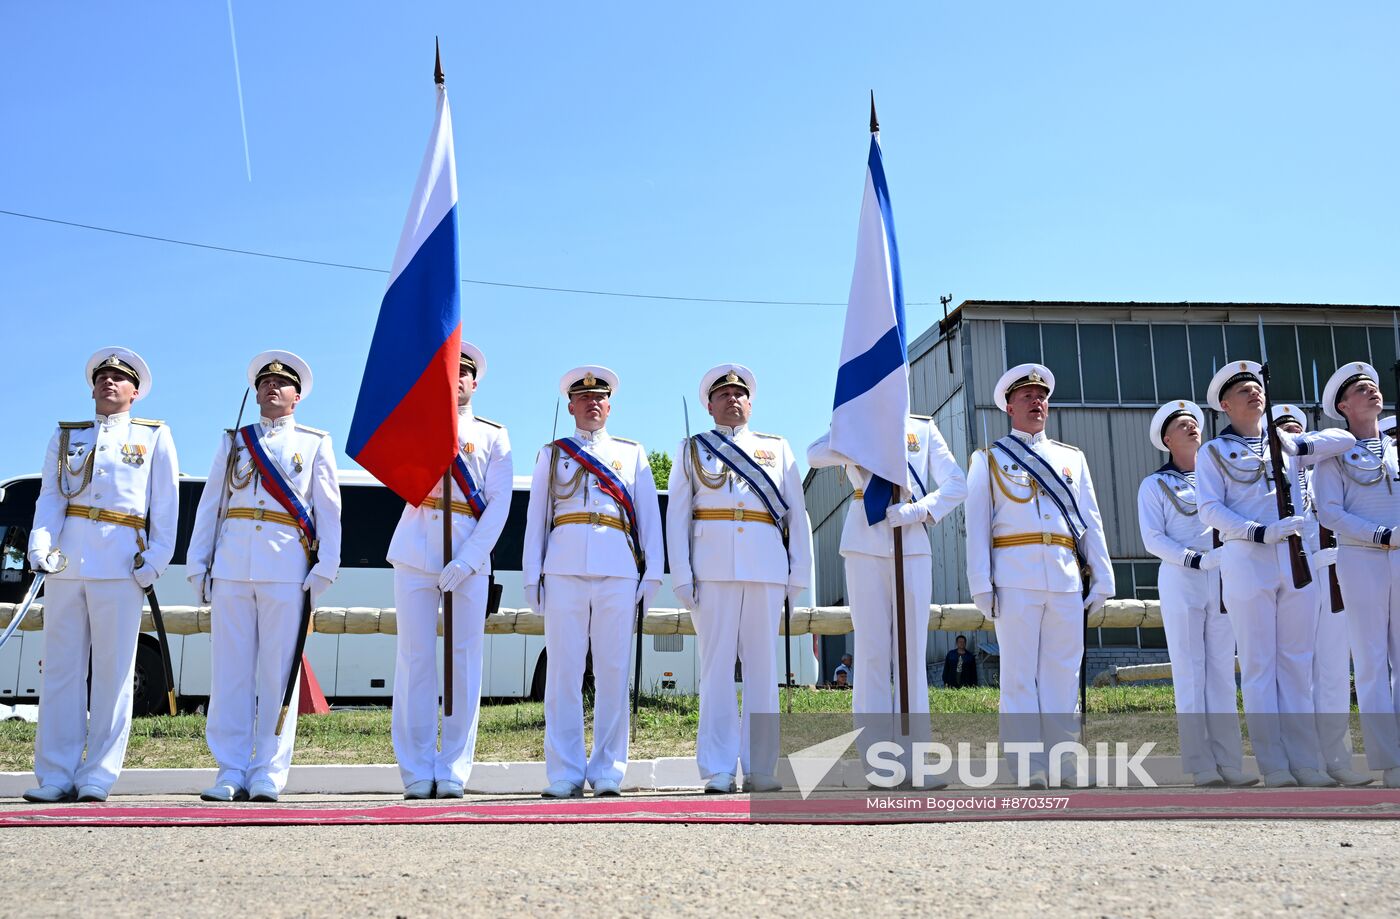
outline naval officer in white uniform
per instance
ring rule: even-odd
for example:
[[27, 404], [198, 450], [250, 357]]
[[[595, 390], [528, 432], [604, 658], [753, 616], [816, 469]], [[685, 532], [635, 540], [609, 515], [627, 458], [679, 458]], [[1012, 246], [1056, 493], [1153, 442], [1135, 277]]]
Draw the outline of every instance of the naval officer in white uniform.
[[893, 529], [903, 528], [907, 687], [910, 712], [917, 715], [918, 739], [928, 740], [928, 682], [926, 662], [929, 612], [932, 599], [933, 558], [928, 526], [937, 524], [967, 498], [966, 479], [931, 416], [909, 415], [905, 427], [909, 479], [903, 484], [902, 501], [889, 507], [883, 520], [869, 525], [862, 499], [872, 473], [831, 449], [829, 431], [807, 448], [807, 463], [814, 468], [841, 465], [854, 488], [842, 532], [840, 550], [844, 563], [854, 634], [855, 681], [852, 707], [857, 727], [865, 727], [858, 739], [863, 756], [873, 743], [890, 738], [893, 726], [891, 716], [899, 710], [898, 647], [895, 607]]
[[1242, 740], [1236, 700], [1234, 635], [1229, 621], [1220, 608], [1220, 566], [1224, 548], [1214, 548], [1210, 528], [1200, 519], [1196, 493], [1196, 464], [1205, 414], [1190, 400], [1174, 400], [1160, 407], [1150, 422], [1149, 439], [1155, 448], [1170, 455], [1168, 461], [1141, 482], [1137, 503], [1139, 526], [1145, 548], [1161, 560], [1157, 582], [1171, 665], [1183, 768], [1198, 786], [1249, 786], [1258, 783], [1258, 776], [1242, 770]]
[[1003, 743], [1034, 743], [1040, 750], [1020, 759], [1017, 783], [1033, 788], [1045, 788], [1057, 778], [1067, 784], [1074, 780], [1072, 767], [1048, 756], [1055, 744], [1074, 740], [1080, 663], [1084, 653], [1085, 614], [1097, 612], [1114, 592], [1113, 571], [1086, 458], [1078, 448], [1050, 439], [1045, 432], [1055, 377], [1045, 365], [1026, 363], [1007, 370], [994, 389], [995, 404], [1009, 415], [1011, 430], [1007, 436], [973, 455], [969, 469], [966, 511], [968, 580], [976, 608], [994, 621], [1000, 653], [1000, 705]]
[[[811, 533], [801, 481], [790, 446], [782, 436], [754, 432], [749, 424], [756, 384], [752, 371], [740, 364], [722, 364], [705, 373], [698, 391], [715, 423], [714, 429], [682, 441], [673, 460], [667, 517], [668, 546], [675, 593], [682, 606], [692, 610], [700, 657], [700, 715], [696, 759], [707, 793], [734, 792], [736, 768], [743, 770], [745, 791], [777, 791], [779, 683], [784, 682], [778, 665], [779, 633], [785, 596], [793, 603], [811, 585]], [[733, 683], [736, 657], [742, 662], [743, 710], [741, 717]]]
[[[462, 340], [458, 382], [458, 455], [454, 462], [450, 511], [452, 515], [452, 557], [443, 565], [442, 484], [436, 484], [421, 506], [405, 506], [386, 555], [394, 570], [397, 640], [391, 732], [406, 799], [462, 798], [474, 759], [482, 677], [484, 629], [493, 549], [508, 518], [512, 493], [512, 458], [508, 433], [502, 425], [474, 414], [471, 399], [486, 373], [487, 361], [478, 347]], [[443, 718], [439, 747], [439, 685], [437, 663], [439, 610], [443, 592], [454, 593], [453, 714]]]
[[[546, 645], [545, 756], [548, 785], [542, 796], [552, 798], [580, 797], [586, 782], [597, 796], [618, 796], [628, 761], [628, 669], [638, 603], [646, 608], [660, 587], [664, 567], [664, 548], [657, 490], [645, 448], [638, 442], [612, 436], [606, 427], [619, 377], [608, 368], [586, 364], [563, 375], [559, 389], [575, 422], [575, 432], [542, 448], [533, 473], [521, 570], [528, 604], [544, 616]], [[591, 757], [585, 749], [582, 685], [590, 645], [595, 686], [594, 739]]]
[[144, 589], [154, 583], [172, 559], [178, 521], [178, 462], [171, 434], [162, 422], [130, 417], [131, 406], [151, 391], [151, 374], [142, 357], [124, 347], [105, 347], [89, 358], [83, 375], [94, 401], [95, 419], [60, 423], [47, 448], [28, 551], [32, 569], [47, 572], [44, 606], [45, 651], [35, 752], [35, 772], [40, 786], [23, 794], [31, 802], [104, 801], [121, 770], [131, 725], [134, 664], [141, 624]]
[[[1400, 788], [1400, 697], [1391, 675], [1400, 669], [1400, 554], [1395, 551], [1400, 545], [1400, 471], [1394, 439], [1376, 424], [1384, 409], [1377, 370], [1366, 362], [1345, 363], [1329, 380], [1322, 395], [1323, 412], [1343, 422], [1358, 441], [1354, 447], [1317, 464], [1312, 477], [1319, 522], [1335, 532], [1338, 542], [1336, 568], [1345, 608], [1344, 615], [1355, 672], [1356, 693], [1368, 767], [1381, 771], [1387, 788]], [[1340, 684], [1349, 676], [1344, 669], [1335, 679]], [[1317, 655], [1324, 658], [1331, 652], [1319, 646]], [[1341, 709], [1340, 696], [1333, 707]]]
[[[261, 353], [250, 362], [247, 373], [261, 412], [260, 421], [222, 436], [199, 504], [187, 559], [187, 576], [196, 593], [211, 604], [211, 699], [205, 737], [219, 768], [214, 785], [202, 793], [204, 800], [276, 801], [288, 778], [296, 730], [297, 696], [294, 692], [281, 735], [275, 732], [290, 671], [306, 592], [312, 604], [338, 575], [341, 545], [340, 494], [334, 450], [328, 433], [296, 423], [293, 414], [298, 403], [312, 391], [311, 368], [296, 354], [275, 350]], [[304, 510], [319, 544], [312, 548], [294, 514], [278, 495]], [[310, 565], [311, 549], [317, 549], [318, 563]]]
[[1228, 415], [1229, 425], [1203, 447], [1197, 473], [1198, 511], [1205, 524], [1218, 531], [1224, 543], [1222, 563], [1223, 598], [1237, 641], [1244, 704], [1251, 742], [1265, 785], [1327, 787], [1337, 783], [1323, 771], [1311, 695], [1313, 652], [1317, 622], [1317, 594], [1315, 582], [1296, 589], [1288, 556], [1287, 537], [1305, 534], [1299, 457], [1324, 457], [1346, 449], [1355, 440], [1340, 430], [1300, 436], [1279, 432], [1285, 473], [1292, 485], [1295, 514], [1280, 520], [1264, 421], [1264, 399], [1260, 364], [1249, 360], [1227, 362], [1209, 382], [1209, 406]]

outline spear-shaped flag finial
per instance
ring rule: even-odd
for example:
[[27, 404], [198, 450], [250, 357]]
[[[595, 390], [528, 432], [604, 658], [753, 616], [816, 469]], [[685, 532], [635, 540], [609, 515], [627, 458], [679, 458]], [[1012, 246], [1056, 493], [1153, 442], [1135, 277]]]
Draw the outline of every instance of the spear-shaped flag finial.
[[435, 69], [434, 78], [437, 85], [445, 85], [445, 75], [441, 63], [439, 40], [435, 37]]
[[873, 135], [879, 132], [879, 125], [876, 112], [873, 89], [870, 94], [871, 103], [870, 114], [870, 130]]

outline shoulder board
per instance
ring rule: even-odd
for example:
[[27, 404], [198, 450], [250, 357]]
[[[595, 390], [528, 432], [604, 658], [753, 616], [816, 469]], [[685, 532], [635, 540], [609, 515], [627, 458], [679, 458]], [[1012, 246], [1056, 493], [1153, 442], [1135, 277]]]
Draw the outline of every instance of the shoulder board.
[[298, 423], [295, 426], [296, 430], [301, 432], [313, 434], [322, 437], [329, 436], [329, 432], [323, 430], [317, 429]]
[[68, 422], [60, 421], [58, 424], [60, 429], [73, 430], [78, 430], [90, 428], [94, 425], [92, 421], [73, 422]]
[[1082, 452], [1082, 450], [1074, 445], [1051, 439], [1050, 442], [1062, 447], [1068, 448], [1077, 452]]
[[500, 423], [478, 415], [474, 419], [477, 421], [496, 428], [503, 428], [504, 426]]
[[755, 436], [769, 439], [780, 440], [784, 439], [780, 435], [758, 432], [753, 432]]
[[910, 413], [910, 417], [913, 418], [925, 421], [932, 421], [934, 416], [914, 413]]
[[624, 443], [630, 444], [636, 446], [640, 446], [639, 442], [637, 441], [615, 436], [610, 439]]
[[134, 417], [130, 419], [131, 423], [152, 427], [160, 427], [164, 425], [163, 420], [157, 420], [137, 418]]

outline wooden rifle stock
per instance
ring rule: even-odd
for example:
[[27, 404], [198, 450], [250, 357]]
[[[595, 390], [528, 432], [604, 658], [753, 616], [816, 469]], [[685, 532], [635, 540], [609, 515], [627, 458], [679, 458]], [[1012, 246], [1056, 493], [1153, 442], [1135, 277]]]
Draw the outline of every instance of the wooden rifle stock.
[[[1344, 605], [1335, 564], [1328, 566], [1328, 577], [1330, 593], [1330, 603], [1332, 614], [1343, 612]], [[1337, 547], [1337, 540], [1333, 531], [1325, 527], [1319, 526], [1319, 539], [1321, 548], [1329, 549]]]
[[[1266, 362], [1262, 367], [1261, 374], [1264, 399], [1264, 419], [1270, 456], [1271, 471], [1274, 481], [1278, 516], [1280, 520], [1295, 516], [1295, 508], [1292, 496], [1292, 484], [1288, 476], [1281, 445], [1279, 429], [1272, 412], [1272, 401], [1269, 394], [1269, 368]], [[1299, 590], [1312, 582], [1312, 575], [1301, 536], [1295, 534], [1287, 538], [1288, 553], [1294, 587]]]

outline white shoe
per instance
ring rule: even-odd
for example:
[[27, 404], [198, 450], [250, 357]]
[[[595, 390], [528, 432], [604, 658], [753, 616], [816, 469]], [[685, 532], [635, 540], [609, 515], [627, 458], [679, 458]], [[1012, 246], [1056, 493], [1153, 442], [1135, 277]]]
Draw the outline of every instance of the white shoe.
[[1246, 773], [1238, 768], [1227, 766], [1218, 766], [1217, 771], [1227, 786], [1234, 787], [1249, 787], [1257, 784], [1260, 780], [1259, 776], [1251, 773]]
[[202, 801], [217, 802], [230, 802], [247, 800], [247, 794], [246, 790], [230, 782], [217, 782], [215, 785], [201, 792], [200, 797]]
[[279, 792], [271, 782], [265, 781], [251, 783], [248, 790], [249, 798], [252, 802], [275, 803], [279, 800]]
[[1337, 780], [1320, 770], [1309, 768], [1292, 769], [1292, 774], [1299, 786], [1315, 788], [1328, 787], [1334, 787], [1338, 784]]
[[434, 794], [434, 784], [433, 780], [421, 780], [410, 784], [405, 787], [403, 798], [406, 800], [420, 800], [432, 798]]
[[1035, 770], [1030, 773], [1027, 782], [1024, 787], [1033, 790], [1046, 790], [1049, 786], [1047, 775], [1045, 771]]
[[712, 776], [704, 785], [704, 793], [709, 794], [727, 794], [735, 792], [735, 780], [732, 774], [723, 773]]
[[619, 782], [609, 779], [600, 779], [591, 783], [592, 785], [593, 797], [619, 797], [621, 793]]
[[72, 800], [74, 796], [73, 790], [53, 785], [43, 785], [37, 788], [26, 790], [22, 796], [25, 801], [36, 803], [59, 803]]
[[434, 797], [438, 799], [459, 799], [464, 797], [465, 789], [462, 783], [451, 780], [443, 780], [436, 783]]
[[1263, 776], [1263, 784], [1267, 787], [1271, 788], [1292, 787], [1297, 787], [1299, 783], [1292, 773], [1285, 769], [1283, 770], [1276, 770], [1268, 773]]
[[1209, 771], [1193, 773], [1193, 785], [1196, 787], [1220, 787], [1226, 784], [1224, 777], [1217, 771]]
[[1390, 767], [1383, 771], [1383, 783], [1386, 788], [1400, 788], [1400, 767]]
[[98, 803], [105, 802], [108, 798], [108, 793], [106, 789], [96, 785], [84, 785], [78, 788], [77, 801], [81, 803]]
[[760, 793], [777, 792], [783, 789], [782, 783], [772, 776], [764, 775], [754, 775], [744, 777], [742, 789], [745, 793]]
[[576, 785], [566, 780], [559, 780], [549, 785], [541, 794], [542, 798], [558, 799], [579, 798], [583, 797], [583, 790], [581, 785]]
[[1327, 774], [1343, 787], [1360, 787], [1372, 784], [1375, 780], [1375, 776], [1369, 773], [1361, 773], [1344, 766], [1327, 769]]

